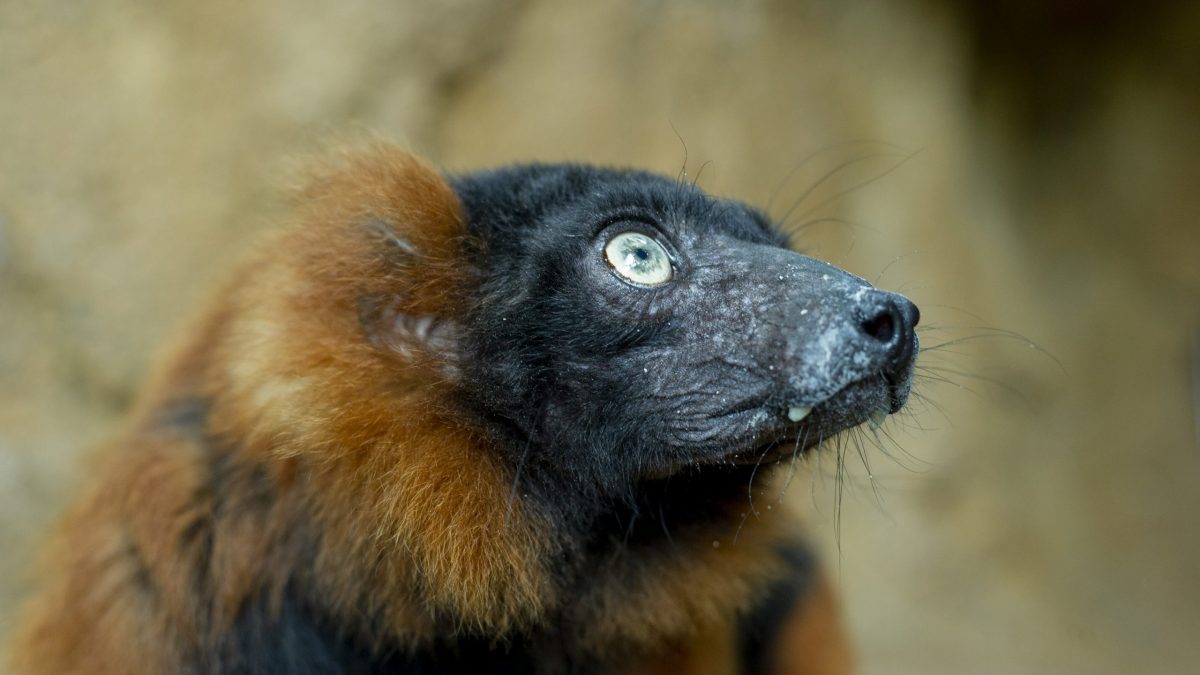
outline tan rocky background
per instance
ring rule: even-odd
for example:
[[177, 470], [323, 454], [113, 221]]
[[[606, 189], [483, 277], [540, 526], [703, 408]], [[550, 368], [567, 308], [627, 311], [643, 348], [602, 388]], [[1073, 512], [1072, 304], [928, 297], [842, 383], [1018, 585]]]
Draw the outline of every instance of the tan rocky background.
[[680, 171], [686, 150], [688, 174], [712, 191], [792, 211], [807, 249], [910, 296], [923, 308], [926, 344], [959, 341], [931, 353], [915, 416], [888, 423], [890, 458], [868, 447], [873, 480], [852, 446], [839, 513], [833, 453], [794, 480], [788, 498], [810, 511], [815, 535], [836, 575], [867, 673], [1194, 673], [1200, 653], [1200, 221], [1200, 4], [1094, 1], [725, 2], [652, 0], [592, 3], [345, 0], [337, 3], [9, 0], [0, 9], [0, 634], [24, 589], [36, 541], [81, 478], [83, 452], [114, 430], [152, 356], [256, 236], [282, 213], [281, 189], [297, 157], [368, 130], [399, 140], [452, 171], [526, 159], [572, 159]]

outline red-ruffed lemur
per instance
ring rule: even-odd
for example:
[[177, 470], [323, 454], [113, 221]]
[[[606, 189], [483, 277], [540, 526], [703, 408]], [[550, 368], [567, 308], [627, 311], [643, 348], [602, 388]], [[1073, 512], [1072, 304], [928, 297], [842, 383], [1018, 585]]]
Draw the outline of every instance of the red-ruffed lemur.
[[747, 491], [823, 439], [904, 405], [910, 387], [919, 313], [908, 300], [788, 248], [783, 234], [760, 212], [657, 174], [574, 165], [526, 165], [447, 177], [400, 149], [378, 147], [334, 160], [299, 193], [294, 218], [236, 274], [156, 373], [127, 424], [65, 518], [42, 566], [44, 584], [26, 606], [11, 654], [17, 673], [65, 675], [75, 673], [841, 673], [853, 668], [834, 602], [786, 509], [752, 508]]

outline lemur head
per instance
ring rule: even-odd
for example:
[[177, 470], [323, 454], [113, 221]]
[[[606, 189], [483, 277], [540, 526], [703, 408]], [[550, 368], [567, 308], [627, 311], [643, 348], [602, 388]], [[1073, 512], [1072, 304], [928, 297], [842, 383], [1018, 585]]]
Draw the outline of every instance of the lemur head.
[[[285, 459], [274, 471], [308, 477], [294, 488], [308, 490], [327, 546], [346, 549], [335, 565], [400, 565], [388, 579], [403, 580], [416, 571], [431, 607], [502, 631], [537, 616], [592, 582], [618, 550], [646, 552], [623, 560], [642, 569], [707, 570], [737, 588], [776, 565], [782, 519], [738, 519], [756, 479], [769, 476], [772, 462], [906, 403], [912, 375], [917, 310], [911, 303], [823, 262], [789, 251], [784, 237], [763, 215], [738, 202], [712, 198], [692, 186], [648, 173], [565, 165], [529, 165], [447, 177], [397, 147], [383, 146], [338, 157], [306, 184], [293, 227], [282, 229], [239, 278], [168, 384], [199, 380], [212, 399], [206, 430], [218, 438], [235, 439], [244, 457]], [[635, 594], [640, 571], [611, 573], [608, 581]], [[741, 551], [707, 546], [744, 525]], [[356, 549], [362, 532], [371, 532], [374, 549]], [[739, 590], [726, 598], [731, 608], [745, 598]], [[712, 558], [694, 566], [698, 546]], [[687, 605], [677, 616], [694, 617], [699, 609]]]
[[914, 304], [829, 264], [789, 250], [785, 237], [763, 214], [739, 202], [714, 198], [689, 184], [642, 172], [599, 169], [576, 165], [528, 165], [460, 176], [450, 181], [462, 204], [468, 229], [483, 251], [475, 260], [478, 285], [466, 309], [454, 352], [463, 403], [497, 435], [513, 462], [584, 492], [618, 490], [683, 471], [719, 470], [801, 451], [836, 433], [902, 407], [910, 391], [919, 314]]

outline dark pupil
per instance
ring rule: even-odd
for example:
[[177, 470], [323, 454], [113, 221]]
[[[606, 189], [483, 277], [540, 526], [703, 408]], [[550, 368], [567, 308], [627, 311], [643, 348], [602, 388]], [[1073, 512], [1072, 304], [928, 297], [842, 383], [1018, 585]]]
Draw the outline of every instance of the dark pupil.
[[650, 256], [648, 252], [643, 248], [637, 248], [634, 253], [635, 257], [642, 261], [647, 260]]

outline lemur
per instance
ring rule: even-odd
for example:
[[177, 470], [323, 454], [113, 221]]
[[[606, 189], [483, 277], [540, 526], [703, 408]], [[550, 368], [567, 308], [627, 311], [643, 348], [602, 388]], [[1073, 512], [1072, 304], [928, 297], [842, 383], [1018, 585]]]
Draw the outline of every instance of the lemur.
[[903, 407], [911, 387], [919, 312], [909, 300], [790, 248], [782, 229], [754, 207], [708, 195], [690, 183], [646, 172], [567, 164], [530, 164], [448, 176], [396, 146], [379, 144], [329, 160], [298, 193], [292, 217], [236, 272], [155, 371], [127, 422], [68, 512], [41, 566], [43, 583], [27, 604], [12, 649], [16, 672], [33, 674], [112, 673], [846, 673], [854, 664], [832, 591], [789, 510], [747, 504], [796, 459], [836, 434]]

